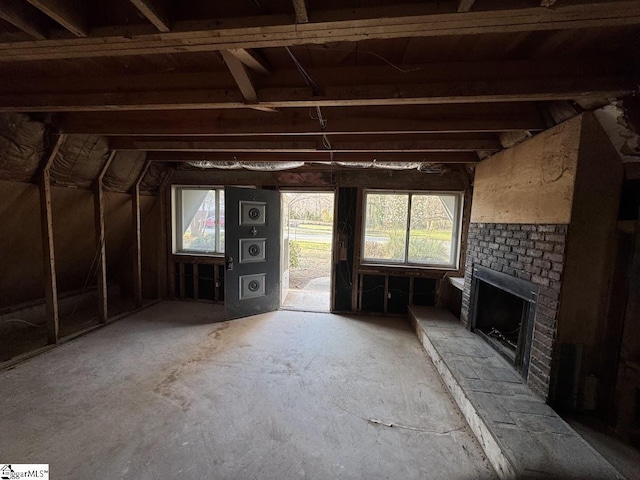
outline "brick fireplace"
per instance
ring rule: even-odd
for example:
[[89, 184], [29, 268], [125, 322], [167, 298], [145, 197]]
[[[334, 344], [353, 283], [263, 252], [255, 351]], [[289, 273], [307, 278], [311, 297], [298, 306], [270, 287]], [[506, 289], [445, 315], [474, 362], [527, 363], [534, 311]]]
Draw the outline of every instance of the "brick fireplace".
[[[499, 344], [507, 345], [506, 356], [527, 355], [519, 364], [517, 357], [512, 363], [522, 371], [523, 379], [533, 391], [554, 405], [572, 408], [579, 406], [581, 389], [587, 376], [598, 376], [600, 331], [606, 316], [606, 301], [609, 282], [613, 239], [622, 174], [620, 159], [592, 114], [583, 114], [480, 162], [476, 168], [470, 225], [468, 231], [461, 319], [467, 327], [488, 338], [498, 350], [505, 350]], [[495, 286], [479, 288], [473, 272], [480, 268], [506, 285], [511, 277], [524, 293], [516, 299], [494, 292], [492, 300], [481, 300], [484, 290], [487, 296]], [[508, 330], [515, 331], [524, 320], [526, 311], [532, 314], [523, 329], [529, 332], [529, 344], [516, 345], [517, 337], [497, 342]], [[500, 318], [510, 307], [517, 318], [510, 324]], [[477, 325], [478, 304], [483, 317]], [[504, 307], [497, 305], [501, 297], [505, 299]]]
[[528, 367], [527, 383], [531, 388], [542, 396], [546, 396], [550, 383], [554, 339], [556, 335], [560, 291], [567, 231], [567, 225], [559, 224], [516, 224], [472, 223], [469, 228], [466, 265], [465, 266], [465, 286], [463, 291], [461, 319], [465, 325], [470, 326], [472, 282], [474, 265], [479, 265], [504, 274], [531, 282], [539, 287], [537, 296], [535, 316], [533, 320], [532, 337]]

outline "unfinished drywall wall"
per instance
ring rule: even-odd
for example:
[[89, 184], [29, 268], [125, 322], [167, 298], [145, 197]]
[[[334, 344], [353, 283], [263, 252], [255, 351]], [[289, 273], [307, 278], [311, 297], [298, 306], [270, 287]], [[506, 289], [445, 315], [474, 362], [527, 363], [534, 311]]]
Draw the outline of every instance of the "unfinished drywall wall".
[[479, 163], [476, 168], [471, 223], [548, 224], [559, 224], [568, 223], [571, 219], [573, 192], [579, 148], [582, 117], [576, 117], [510, 149], [502, 151]]

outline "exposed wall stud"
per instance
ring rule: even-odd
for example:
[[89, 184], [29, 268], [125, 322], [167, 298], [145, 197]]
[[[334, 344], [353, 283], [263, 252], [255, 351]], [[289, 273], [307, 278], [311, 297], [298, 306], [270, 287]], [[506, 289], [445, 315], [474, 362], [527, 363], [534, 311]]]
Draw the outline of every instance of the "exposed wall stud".
[[105, 213], [105, 207], [103, 187], [103, 179], [116, 154], [114, 149], [110, 154], [94, 184], [94, 215], [95, 221], [96, 243], [98, 254], [97, 285], [98, 303], [98, 314], [100, 323], [106, 323], [108, 318], [108, 303], [107, 280], [106, 255], [106, 238]]
[[57, 287], [52, 210], [50, 169], [61, 147], [66, 139], [65, 135], [60, 134], [40, 173], [39, 182], [40, 195], [41, 225], [43, 249], [45, 298], [46, 306], [46, 321], [48, 344], [54, 344], [58, 342], [59, 330], [59, 320]]
[[141, 224], [140, 201], [140, 185], [150, 165], [150, 161], [146, 161], [134, 185], [132, 207], [133, 221], [134, 243], [134, 294], [136, 307], [142, 307], [142, 285], [141, 234]]

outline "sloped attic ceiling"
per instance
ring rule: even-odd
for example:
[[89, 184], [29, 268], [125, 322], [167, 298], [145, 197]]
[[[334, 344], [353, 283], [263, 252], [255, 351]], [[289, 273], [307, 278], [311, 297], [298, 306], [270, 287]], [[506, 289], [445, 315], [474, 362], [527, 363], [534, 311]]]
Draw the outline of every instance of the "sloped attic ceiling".
[[[0, 180], [24, 182], [33, 181], [46, 153], [48, 144], [47, 131], [44, 123], [30, 119], [28, 115], [13, 113], [0, 114]], [[109, 147], [106, 137], [94, 135], [69, 135], [61, 147], [52, 165], [51, 176], [53, 185], [83, 188], [90, 188], [102, 169], [109, 153]], [[130, 190], [143, 169], [147, 156], [145, 152], [135, 151], [118, 151], [104, 178], [104, 187], [109, 191], [125, 193]], [[143, 192], [155, 192], [166, 175], [169, 167], [154, 163], [147, 172], [141, 186]]]

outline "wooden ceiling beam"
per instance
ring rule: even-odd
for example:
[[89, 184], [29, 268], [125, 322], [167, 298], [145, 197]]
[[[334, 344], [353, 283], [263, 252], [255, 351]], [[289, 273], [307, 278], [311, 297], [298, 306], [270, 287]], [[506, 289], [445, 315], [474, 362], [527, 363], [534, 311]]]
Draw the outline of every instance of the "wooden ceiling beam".
[[43, 40], [47, 38], [47, 33], [45, 27], [39, 24], [38, 20], [35, 20], [28, 10], [26, 4], [13, 0], [0, 0], [0, 18], [6, 21], [36, 39]]
[[[561, 5], [551, 9], [540, 7], [502, 9], [498, 10], [407, 15], [407, 10], [397, 16], [390, 14], [381, 16], [379, 11], [366, 8], [327, 14], [312, 23], [292, 23], [289, 15], [234, 19], [217, 22], [213, 29], [211, 22], [177, 24], [172, 32], [157, 34], [142, 33], [137, 34], [129, 29], [118, 36], [112, 29], [93, 33], [90, 38], [79, 40], [58, 39], [0, 44], [0, 61], [33, 60], [173, 53], [287, 46], [380, 39], [487, 34], [640, 25], [640, 1], [619, 1]], [[45, 5], [61, 5], [62, 0], [28, 0], [51, 14], [63, 12], [68, 16], [57, 14], [57, 18], [69, 27], [78, 26], [78, 22], [70, 22], [72, 12], [65, 11], [61, 8], [44, 8]], [[86, 33], [86, 29], [74, 28], [77, 33]]]
[[147, 156], [147, 160], [158, 162], [186, 162], [209, 161], [263, 162], [288, 161], [329, 162], [335, 161], [346, 162], [370, 162], [374, 161], [395, 162], [444, 163], [477, 163], [479, 160], [476, 154], [471, 152], [451, 153], [399, 153], [369, 152], [365, 153], [357, 152], [326, 152], [299, 153], [297, 152], [273, 153], [240, 152], [236, 153], [206, 152], [150, 152]]
[[295, 12], [296, 18], [296, 23], [301, 24], [308, 23], [309, 21], [308, 12], [307, 7], [306, 0], [292, 0]]
[[170, 32], [170, 25], [165, 5], [162, 4], [161, 0], [129, 0], [159, 31], [165, 33]]
[[78, 11], [74, 2], [70, 0], [26, 0], [32, 5], [54, 20], [77, 37], [87, 37], [88, 33], [88, 28], [87, 21], [83, 14]]
[[478, 81], [457, 81], [433, 83], [329, 86], [324, 87], [320, 95], [315, 95], [306, 87], [270, 87], [256, 90], [242, 63], [230, 53], [222, 53], [236, 81], [241, 93], [228, 89], [214, 89], [167, 91], [76, 93], [12, 93], [0, 94], [0, 112], [51, 112], [176, 110], [199, 109], [243, 109], [249, 106], [267, 110], [283, 108], [391, 106], [475, 103], [518, 102], [573, 100], [597, 97], [617, 98], [632, 93], [637, 85], [631, 77], [621, 76], [533, 79]]
[[[500, 83], [526, 81], [535, 84], [553, 79], [588, 79], [608, 77], [627, 77], [632, 75], [629, 65], [602, 58], [576, 59], [572, 57], [548, 60], [485, 61], [414, 64], [402, 64], [404, 71], [400, 72], [386, 65], [315, 67], [310, 72], [322, 95], [327, 88], [355, 85], [369, 88], [379, 86], [395, 87], [399, 92], [414, 85], [465, 84]], [[99, 76], [92, 75], [28, 76], [4, 74], [0, 83], [0, 94], [75, 94], [94, 93], [98, 94], [147, 92], [160, 91], [172, 94], [182, 91], [215, 90], [230, 90], [236, 84], [229, 76], [216, 74], [211, 71], [183, 73], [158, 73]], [[253, 78], [254, 88], [274, 90], [306, 86], [297, 69], [280, 69], [269, 75], [260, 75]], [[240, 51], [229, 51], [249, 68], [259, 71], [247, 64]], [[243, 51], [251, 55], [256, 52]]]
[[[182, 152], [186, 151], [217, 152], [314, 152], [327, 149], [321, 139], [309, 139], [305, 137], [298, 140], [275, 140], [267, 137], [247, 138], [228, 137], [223, 139], [210, 139], [199, 137], [182, 138], [178, 137], [163, 138], [147, 137], [114, 137], [109, 140], [110, 148], [119, 150], [160, 151]], [[427, 136], [419, 140], [412, 139], [404, 140], [400, 135], [388, 140], [380, 136], [375, 139], [366, 139], [361, 136], [355, 139], [345, 140], [339, 137], [330, 139], [332, 152], [457, 152], [483, 150], [499, 150], [503, 147], [497, 138], [461, 136], [457, 135], [440, 135], [438, 136]]]
[[197, 110], [142, 112], [91, 112], [61, 114], [54, 119], [54, 126], [62, 132], [82, 134], [97, 134], [113, 136], [165, 135], [242, 136], [271, 135], [308, 135], [329, 134], [355, 135], [495, 132], [519, 130], [539, 131], [546, 128], [534, 104], [523, 103], [515, 106], [498, 104], [476, 105], [454, 105], [411, 108], [375, 108], [325, 109], [323, 112], [328, 121], [325, 128], [321, 129], [318, 121], [310, 118], [308, 109], [294, 109], [273, 113], [241, 111], [219, 111]]

